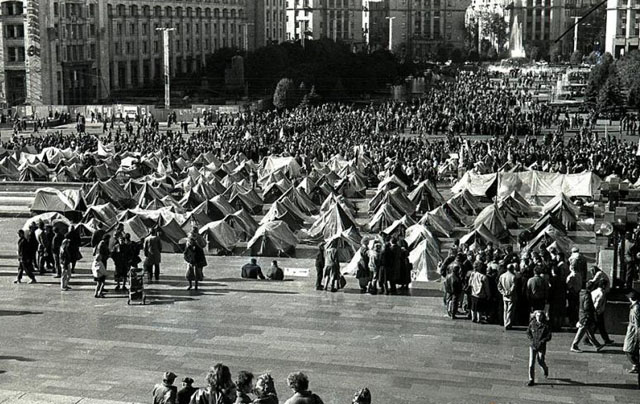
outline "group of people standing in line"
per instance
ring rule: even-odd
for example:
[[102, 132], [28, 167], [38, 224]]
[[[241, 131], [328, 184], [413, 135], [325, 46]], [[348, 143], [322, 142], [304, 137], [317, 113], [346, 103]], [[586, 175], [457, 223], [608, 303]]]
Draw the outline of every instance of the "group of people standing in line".
[[[240, 371], [237, 376], [236, 383], [232, 379], [232, 375], [228, 366], [218, 363], [210, 369], [205, 378], [205, 387], [197, 388], [193, 386], [194, 380], [186, 376], [182, 381], [182, 389], [178, 390], [174, 383], [177, 375], [172, 372], [165, 372], [161, 383], [155, 385], [152, 392], [153, 404], [276, 404], [280, 403], [273, 378], [268, 372], [255, 377], [250, 371]], [[286, 382], [294, 394], [283, 404], [323, 404], [323, 400], [309, 389], [309, 379], [304, 373], [300, 372], [289, 373]], [[351, 404], [371, 404], [371, 394], [368, 388], [362, 388], [356, 392]]]

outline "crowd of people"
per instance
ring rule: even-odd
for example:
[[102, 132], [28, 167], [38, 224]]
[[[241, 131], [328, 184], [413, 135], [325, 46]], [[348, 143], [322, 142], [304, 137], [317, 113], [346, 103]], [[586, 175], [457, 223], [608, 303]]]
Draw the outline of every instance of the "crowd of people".
[[[273, 377], [268, 372], [255, 377], [253, 373], [248, 371], [239, 371], [235, 383], [228, 366], [218, 363], [210, 369], [204, 380], [206, 386], [199, 388], [193, 386], [194, 380], [189, 377], [183, 378], [180, 391], [174, 384], [177, 375], [172, 372], [165, 372], [161, 383], [155, 385], [152, 392], [154, 404], [279, 404], [279, 400]], [[288, 375], [286, 381], [292, 392], [291, 396], [283, 404], [323, 404], [323, 400], [309, 389], [309, 379], [303, 372], [295, 372]], [[357, 390], [353, 397], [352, 404], [371, 404], [371, 393], [367, 387]]]

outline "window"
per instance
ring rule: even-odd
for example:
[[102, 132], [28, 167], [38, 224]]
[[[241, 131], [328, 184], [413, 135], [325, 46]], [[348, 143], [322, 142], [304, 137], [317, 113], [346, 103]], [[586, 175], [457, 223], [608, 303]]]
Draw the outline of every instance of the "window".
[[134, 35], [135, 33], [135, 23], [130, 23], [130, 27], [129, 32], [130, 35]]
[[91, 44], [90, 47], [90, 59], [95, 59], [96, 57], [96, 46], [95, 44]]
[[158, 53], [159, 51], [159, 43], [158, 41], [154, 41], [153, 45], [153, 49], [154, 53]]
[[56, 16], [56, 18], [59, 14], [59, 4], [56, 2], [54, 2], [54, 16]]
[[90, 24], [89, 27], [89, 36], [91, 37], [95, 37], [96, 33], [96, 28], [95, 24]]
[[23, 62], [25, 59], [25, 52], [24, 47], [8, 47], [8, 61], [11, 62]]
[[90, 4], [89, 7], [89, 16], [91, 17], [95, 17], [95, 4]]

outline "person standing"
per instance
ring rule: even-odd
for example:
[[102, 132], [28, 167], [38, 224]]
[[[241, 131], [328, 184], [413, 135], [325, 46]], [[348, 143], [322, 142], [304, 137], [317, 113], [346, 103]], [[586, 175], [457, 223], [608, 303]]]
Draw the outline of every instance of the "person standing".
[[380, 243], [376, 240], [372, 240], [369, 244], [368, 255], [368, 266], [371, 278], [369, 289], [369, 294], [377, 294], [377, 287], [379, 282], [381, 266], [381, 253], [382, 247]]
[[573, 352], [582, 352], [579, 347], [579, 344], [585, 336], [599, 353], [603, 347], [592, 333], [595, 326], [595, 310], [590, 291], [592, 283], [588, 282], [585, 288], [580, 291], [579, 312], [579, 319], [577, 325], [578, 328], [570, 349]]
[[590, 282], [593, 282], [593, 289], [591, 292], [591, 296], [594, 304], [595, 314], [595, 325], [594, 329], [598, 330], [604, 342], [604, 345], [613, 345], [614, 341], [610, 338], [605, 325], [606, 294], [603, 284], [605, 282], [601, 277], [597, 282], [595, 278]]
[[459, 276], [460, 269], [457, 265], [447, 266], [447, 274], [443, 284], [444, 293], [444, 303], [448, 316], [452, 319], [456, 319], [456, 315], [458, 314], [459, 299], [463, 291], [463, 286], [462, 281]]
[[585, 287], [587, 279], [587, 263], [586, 258], [582, 255], [577, 247], [573, 247], [571, 256], [569, 258], [569, 262], [570, 270], [573, 269], [575, 273], [579, 273], [582, 281], [581, 288]]
[[325, 284], [324, 289], [327, 290], [330, 288], [331, 292], [337, 292], [338, 288], [338, 284], [340, 275], [340, 266], [338, 258], [338, 253], [336, 247], [330, 246], [325, 249], [325, 269], [324, 267]]
[[70, 243], [71, 245], [71, 240], [65, 237], [62, 241], [59, 252], [59, 262], [61, 266], [61, 279], [60, 281], [62, 290], [66, 291], [72, 289], [68, 286], [71, 275], [70, 263], [71, 261], [71, 255], [72, 253]]
[[567, 312], [570, 323], [572, 327], [578, 321], [579, 307], [579, 299], [580, 292], [582, 288], [582, 279], [581, 275], [577, 272], [575, 266], [570, 266], [570, 272], [566, 280], [567, 302]]
[[75, 225], [71, 225], [68, 231], [64, 238], [69, 238], [70, 242], [71, 254], [71, 259], [70, 263], [71, 273], [73, 274], [75, 270], [76, 264], [82, 257], [80, 251], [81, 239], [78, 231]]
[[623, 351], [632, 365], [632, 367], [629, 371], [629, 373], [638, 373], [638, 384], [640, 388], [640, 293], [633, 289], [626, 295], [631, 304], [629, 312], [629, 320], [624, 342], [623, 347]]
[[565, 316], [567, 297], [565, 278], [562, 269], [558, 264], [551, 267], [551, 274], [549, 282], [550, 283], [549, 292], [549, 321], [552, 331], [560, 331], [565, 321]]
[[38, 268], [40, 276], [46, 273], [45, 265], [46, 261], [45, 254], [46, 256], [45, 237], [44, 235], [45, 231], [45, 226], [44, 221], [40, 220], [34, 233], [35, 238], [37, 243], [37, 256], [36, 267]]
[[285, 404], [323, 404], [322, 399], [317, 394], [313, 393], [308, 389], [309, 385], [308, 377], [303, 372], [296, 372], [288, 375], [287, 380], [288, 386], [294, 391], [294, 395], [285, 401]]
[[547, 281], [543, 276], [543, 268], [539, 265], [535, 267], [535, 275], [527, 281], [527, 296], [530, 306], [531, 313], [538, 310], [544, 310], [549, 294], [549, 285]]
[[176, 404], [177, 387], [173, 385], [175, 380], [176, 376], [173, 372], [165, 372], [164, 374], [162, 383], [159, 383], [155, 385], [152, 392], [153, 400], [153, 404]]
[[159, 235], [160, 231], [156, 226], [148, 237], [144, 239], [143, 247], [145, 259], [145, 265], [148, 275], [148, 280], [151, 281], [153, 276], [156, 282], [159, 281], [162, 246], [161, 239]]
[[52, 255], [56, 274], [53, 278], [61, 278], [62, 274], [62, 269], [60, 259], [61, 246], [65, 236], [58, 227], [53, 227], [52, 251]]
[[514, 322], [516, 313], [515, 308], [517, 300], [517, 287], [515, 270], [517, 265], [512, 263], [507, 265], [507, 271], [499, 277], [498, 286], [498, 290], [501, 294], [503, 299], [503, 325], [505, 330], [511, 330]]
[[536, 361], [543, 370], [545, 378], [549, 376], [549, 369], [546, 363], [546, 348], [547, 342], [551, 340], [552, 336], [552, 332], [547, 322], [546, 316], [543, 310], [537, 310], [533, 313], [533, 317], [530, 322], [527, 331], [527, 335], [530, 341], [529, 358], [529, 379], [526, 386], [533, 386], [535, 383], [535, 369]]
[[480, 261], [476, 261], [474, 264], [474, 271], [470, 274], [469, 283], [471, 290], [471, 318], [474, 323], [478, 323], [484, 321], [483, 317], [486, 311], [486, 306], [490, 296], [490, 289], [488, 280], [485, 274], [485, 269], [484, 264]]
[[104, 298], [104, 289], [106, 281], [106, 277], [107, 273], [103, 260], [101, 260], [99, 255], [96, 255], [92, 264], [92, 273], [96, 286], [94, 296], [96, 298]]
[[369, 250], [366, 243], [364, 241], [359, 249], [360, 257], [357, 266], [356, 279], [358, 279], [360, 290], [363, 294], [367, 292], [367, 290], [370, 286], [371, 278], [372, 280], [371, 272], [369, 269]]
[[33, 273], [33, 263], [32, 259], [31, 246], [28, 240], [26, 239], [24, 230], [18, 230], [18, 244], [17, 242], [18, 250], [18, 274], [16, 279], [13, 283], [20, 283], [24, 272], [27, 276], [30, 280], [29, 283], [37, 283], [36, 279]]
[[325, 254], [324, 247], [324, 242], [321, 242], [318, 248], [315, 259], [316, 279], [316, 290], [323, 290], [323, 284], [322, 286], [324, 276], [323, 275], [323, 270], [325, 265], [324, 258]]
[[204, 247], [206, 246], [206, 242], [198, 232], [198, 228], [194, 225], [188, 236], [187, 243], [184, 254], [184, 259], [187, 264], [186, 278], [189, 283], [187, 290], [191, 290], [194, 282], [195, 284], [195, 290], [198, 290], [198, 283], [203, 280], [203, 269], [207, 264], [206, 258], [204, 252]]

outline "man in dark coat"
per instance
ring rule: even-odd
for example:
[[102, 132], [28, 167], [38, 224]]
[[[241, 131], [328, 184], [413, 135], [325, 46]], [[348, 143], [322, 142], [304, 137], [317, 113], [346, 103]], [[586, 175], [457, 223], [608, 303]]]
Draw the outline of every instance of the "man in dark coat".
[[176, 375], [172, 372], [165, 372], [162, 383], [156, 384], [152, 392], [153, 398], [153, 404], [176, 404], [177, 387], [173, 385]]
[[30, 279], [30, 283], [36, 283], [35, 277], [33, 273], [33, 264], [32, 253], [30, 250], [31, 246], [25, 236], [24, 230], [19, 230], [18, 233], [19, 238], [18, 241], [18, 259], [19, 263], [18, 274], [16, 279], [13, 283], [20, 283], [24, 272]]
[[594, 286], [590, 280], [585, 287], [580, 292], [578, 329], [570, 349], [573, 352], [582, 352], [579, 347], [580, 341], [586, 336], [589, 342], [595, 347], [598, 352], [604, 347], [596, 338], [593, 332], [596, 324], [596, 316], [594, 304], [592, 300], [590, 289]]
[[396, 271], [398, 267], [396, 263], [396, 258], [398, 255], [398, 247], [395, 243], [385, 243], [381, 255], [382, 269], [381, 267], [380, 285], [381, 289], [386, 291], [387, 295], [396, 293], [395, 278], [396, 280]]
[[241, 277], [247, 279], [266, 279], [259, 265], [257, 265], [257, 261], [255, 258], [251, 258], [250, 262], [244, 265], [241, 270]]
[[324, 254], [325, 254], [324, 249], [324, 241], [319, 246], [318, 251], [316, 255], [315, 261], [316, 277], [316, 290], [323, 290], [323, 284], [322, 286], [323, 278], [323, 270], [325, 265]]

